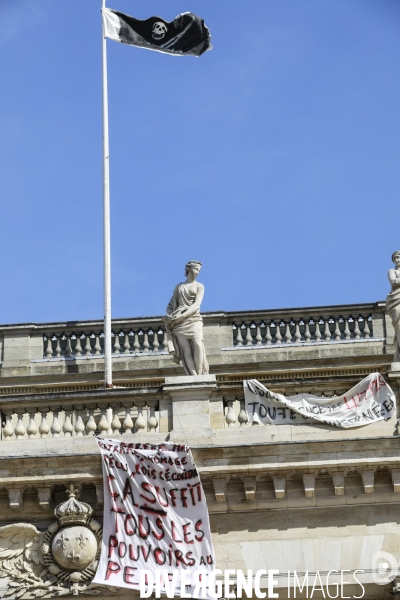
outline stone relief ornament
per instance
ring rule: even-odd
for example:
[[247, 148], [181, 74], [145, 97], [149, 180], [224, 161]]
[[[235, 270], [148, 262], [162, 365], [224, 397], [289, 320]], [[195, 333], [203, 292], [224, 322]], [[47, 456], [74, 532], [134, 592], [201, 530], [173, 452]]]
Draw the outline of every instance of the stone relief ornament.
[[72, 484], [68, 491], [69, 499], [57, 506], [54, 512], [57, 520], [51, 523], [46, 532], [39, 532], [34, 525], [23, 523], [8, 525], [0, 528], [0, 577], [7, 578], [8, 582], [3, 598], [26, 600], [38, 598], [50, 598], [71, 595], [94, 595], [118, 593], [115, 588], [100, 586], [91, 584], [97, 568], [101, 549], [102, 527], [96, 520], [92, 519], [92, 507], [76, 498], [77, 492]]

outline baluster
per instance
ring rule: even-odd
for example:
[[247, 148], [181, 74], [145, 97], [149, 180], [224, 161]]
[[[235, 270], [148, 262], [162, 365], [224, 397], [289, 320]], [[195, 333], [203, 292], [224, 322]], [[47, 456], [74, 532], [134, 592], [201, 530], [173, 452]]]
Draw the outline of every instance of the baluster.
[[153, 353], [157, 353], [159, 350], [159, 346], [158, 333], [158, 329], [159, 328], [155, 327], [153, 329]]
[[66, 335], [66, 340], [65, 355], [66, 357], [70, 357], [72, 354], [71, 337], [70, 335]]
[[324, 321], [324, 341], [327, 342], [331, 340], [331, 334], [329, 324], [329, 318], [325, 318]]
[[241, 333], [241, 326], [239, 323], [236, 327], [237, 331], [236, 344], [236, 346], [240, 347], [243, 346], [243, 339]]
[[48, 434], [50, 429], [47, 420], [47, 416], [48, 410], [42, 410], [41, 413], [42, 419], [39, 427], [39, 431], [41, 438], [45, 438]]
[[245, 338], [247, 347], [248, 346], [252, 346], [253, 342], [253, 340], [251, 328], [252, 323], [250, 322], [244, 325], [246, 325], [246, 336]]
[[143, 346], [144, 336], [144, 332], [142, 328], [141, 327], [138, 331], [138, 339], [140, 347], [139, 352], [139, 353], [143, 353]]
[[351, 339], [355, 339], [354, 338], [355, 333], [354, 335], [355, 321], [351, 314], [348, 319], [350, 332]]
[[114, 336], [114, 354], [120, 354], [120, 345], [119, 334], [117, 331]]
[[37, 427], [35, 421], [35, 419], [36, 409], [31, 409], [28, 411], [29, 417], [29, 421], [27, 429], [28, 438], [31, 439], [35, 438], [37, 433]]
[[25, 435], [26, 431], [23, 422], [24, 411], [23, 411], [15, 413], [17, 414], [17, 423], [14, 431], [16, 438], [17, 439], [22, 439]]
[[138, 331], [135, 331], [134, 334], [134, 341], [133, 346], [135, 354], [140, 352], [140, 347], [139, 336]]
[[76, 356], [81, 356], [82, 354], [82, 349], [80, 337], [81, 334], [77, 334], [76, 336], [75, 355]]
[[121, 426], [121, 422], [118, 415], [121, 404], [116, 404], [111, 406], [113, 413], [113, 418], [111, 424], [112, 432], [114, 435], [120, 433]]
[[91, 343], [91, 334], [86, 335], [85, 333], [86, 342], [84, 350], [85, 350], [85, 354], [86, 356], [90, 356], [92, 352]]
[[266, 345], [271, 345], [272, 343], [272, 337], [270, 329], [270, 323], [266, 323], [266, 333], [265, 337]]
[[241, 427], [246, 425], [248, 422], [248, 415], [245, 409], [245, 403], [244, 399], [240, 399], [240, 411], [238, 416], [238, 420], [240, 424]]
[[232, 427], [236, 424], [237, 418], [235, 412], [233, 408], [233, 403], [235, 399], [235, 397], [233, 396], [229, 396], [225, 398], [227, 406], [227, 410], [226, 414], [225, 419], [228, 425], [228, 427]]
[[83, 407], [79, 406], [75, 406], [76, 414], [76, 419], [74, 428], [75, 430], [76, 437], [82, 437], [85, 430], [85, 426], [82, 417], [82, 413]]
[[278, 319], [275, 325], [276, 325], [276, 329], [275, 336], [277, 346], [282, 344], [281, 325], [281, 321], [279, 320]]
[[64, 412], [65, 412], [65, 416], [63, 425], [62, 430], [63, 428], [64, 437], [71, 437], [73, 434], [73, 427], [71, 419], [71, 410], [67, 408], [66, 408]]
[[138, 415], [135, 421], [135, 428], [137, 433], [139, 433], [146, 428], [146, 424], [143, 415], [143, 404], [136, 404], [135, 402], [138, 411]]
[[311, 339], [310, 324], [310, 320], [304, 320], [305, 325], [305, 329], [304, 338], [306, 343], [309, 343]]
[[149, 432], [156, 432], [156, 431], [158, 424], [157, 417], [156, 419], [155, 413], [156, 405], [156, 401], [147, 401], [148, 411], [148, 426]]
[[86, 431], [88, 435], [95, 434], [97, 427], [94, 415], [95, 408], [90, 406], [89, 411], [89, 416], [88, 420], [86, 424]]
[[290, 329], [290, 320], [287, 324], [286, 322], [285, 333], [285, 342], [286, 344], [290, 344], [292, 341], [292, 335]]
[[52, 340], [52, 336], [50, 335], [51, 336], [47, 336], [46, 356], [46, 358], [51, 358], [53, 355]]
[[368, 323], [368, 316], [364, 318], [364, 327], [363, 331], [364, 339], [367, 339], [371, 337], [370, 333], [370, 329]]
[[143, 330], [144, 337], [143, 344], [143, 353], [149, 353], [150, 344], [149, 343], [148, 334], [149, 330], [147, 329], [145, 330]]
[[131, 414], [131, 403], [127, 404], [123, 404], [126, 412], [125, 417], [122, 424], [122, 428], [124, 429], [124, 435], [128, 435], [132, 434], [132, 430], [134, 426], [133, 419], [132, 421]]
[[14, 432], [14, 429], [11, 422], [13, 411], [5, 410], [4, 409], [5, 419], [6, 417], [6, 422], [3, 428], [3, 436], [5, 441], [6, 441], [10, 440], [13, 436]]
[[339, 324], [339, 320], [337, 317], [335, 320], [334, 338], [337, 341], [341, 339], [341, 333]]
[[168, 339], [166, 330], [164, 328], [163, 333], [163, 351], [168, 353]]
[[64, 333], [61, 333], [60, 336], [61, 355], [63, 357], [65, 357], [66, 353], [66, 342], [65, 343], [65, 347], [63, 343], [65, 339], [65, 341], [66, 341], [66, 337]]
[[314, 336], [315, 338], [315, 342], [320, 342], [321, 338], [320, 323], [321, 318], [316, 318], [315, 321], [315, 332]]
[[53, 408], [52, 413], [53, 411], [53, 419], [52, 424], [50, 430], [52, 434], [52, 437], [59, 437], [59, 435], [61, 431], [61, 427], [58, 419], [58, 415], [59, 409], [57, 408]]
[[124, 336], [124, 352], [125, 354], [129, 354], [130, 352], [130, 346], [129, 331], [127, 331]]
[[23, 418], [25, 411], [23, 410], [17, 412], [17, 424], [14, 431], [16, 436], [16, 439], [22, 439], [25, 435], [26, 431], [24, 426], [23, 423]]
[[301, 343], [301, 336], [302, 338], [300, 331], [300, 321], [296, 321], [295, 324], [295, 331], [294, 335], [295, 339], [295, 343]]
[[354, 339], [358, 340], [359, 339], [361, 338], [361, 332], [359, 328], [359, 323], [358, 319], [360, 319], [356, 317], [355, 319], [354, 317]]
[[149, 352], [153, 352], [154, 331], [152, 328], [151, 328], [150, 328], [147, 330], [148, 336]]
[[101, 348], [100, 339], [100, 335], [99, 333], [95, 333], [95, 343], [94, 347], [95, 355], [97, 356], [101, 355]]
[[256, 325], [256, 345], [258, 346], [262, 345], [261, 325], [261, 324], [259, 321]]
[[105, 343], [105, 337], [104, 332], [101, 332], [99, 336], [100, 349], [100, 353], [102, 356], [105, 352], [105, 347], [104, 349]]
[[107, 415], [107, 408], [102, 406], [101, 411], [101, 418], [98, 425], [98, 428], [100, 432], [100, 436], [103, 437], [107, 436], [109, 425]]
[[56, 337], [56, 347], [55, 352], [57, 358], [61, 357], [61, 337], [62, 336], [58, 335]]
[[344, 320], [345, 325], [344, 332], [344, 339], [346, 340], [350, 340], [351, 338], [351, 334], [349, 326], [349, 319], [347, 316]]

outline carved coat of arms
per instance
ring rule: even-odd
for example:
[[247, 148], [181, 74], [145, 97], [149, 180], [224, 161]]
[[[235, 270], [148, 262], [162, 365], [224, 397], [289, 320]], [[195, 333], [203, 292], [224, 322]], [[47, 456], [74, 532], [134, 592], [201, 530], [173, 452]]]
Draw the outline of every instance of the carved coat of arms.
[[8, 581], [7, 588], [3, 598], [10, 599], [29, 600], [81, 594], [94, 596], [106, 592], [110, 594], [118, 590], [90, 584], [96, 572], [101, 548], [102, 526], [92, 518], [92, 508], [88, 504], [77, 500], [75, 487], [71, 485], [69, 491], [69, 499], [56, 507], [54, 512], [56, 519], [45, 532], [38, 531], [34, 525], [22, 523], [9, 525], [0, 528], [0, 576]]

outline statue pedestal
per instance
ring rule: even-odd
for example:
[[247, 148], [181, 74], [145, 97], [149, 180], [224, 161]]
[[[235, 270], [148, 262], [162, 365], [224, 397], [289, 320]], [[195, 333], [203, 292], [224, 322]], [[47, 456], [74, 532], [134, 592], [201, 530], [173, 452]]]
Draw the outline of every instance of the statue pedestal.
[[213, 391], [217, 390], [217, 384], [215, 375], [206, 374], [208, 375], [193, 376], [166, 377], [163, 391], [169, 394], [172, 400], [172, 421], [173, 427], [170, 433], [171, 441], [176, 441], [182, 443], [195, 443], [193, 442], [209, 443], [213, 443], [213, 432], [210, 422], [210, 397]]

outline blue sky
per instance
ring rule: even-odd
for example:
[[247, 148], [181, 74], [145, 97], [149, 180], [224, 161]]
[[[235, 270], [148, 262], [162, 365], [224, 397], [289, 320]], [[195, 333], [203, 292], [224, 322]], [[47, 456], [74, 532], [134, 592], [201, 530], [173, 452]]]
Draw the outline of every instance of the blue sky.
[[[213, 50], [200, 57], [173, 57], [108, 42], [110, 108], [113, 318], [162, 314], [188, 259], [202, 260], [203, 267], [199, 280], [207, 286], [202, 310], [240, 310], [366, 302], [384, 299], [389, 289], [386, 273], [391, 266], [390, 254], [400, 247], [399, 223], [400, 189], [400, 2], [396, 0], [207, 0], [108, 0], [110, 7], [142, 19], [156, 14], [168, 20], [187, 10], [202, 16], [212, 33]], [[0, 323], [102, 318], [102, 152], [100, 0], [0, 0], [0, 156], [2, 276]]]

